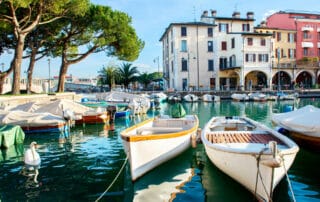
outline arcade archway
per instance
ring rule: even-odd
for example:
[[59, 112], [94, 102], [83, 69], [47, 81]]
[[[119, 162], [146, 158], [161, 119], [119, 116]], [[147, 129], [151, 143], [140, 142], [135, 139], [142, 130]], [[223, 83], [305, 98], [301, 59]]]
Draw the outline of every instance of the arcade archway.
[[[297, 77], [296, 80], [296, 84], [301, 88], [311, 88], [312, 86], [312, 76], [309, 72], [305, 71], [301, 72]], [[318, 81], [319, 83], [319, 79], [318, 77]]]
[[275, 91], [275, 89], [279, 90], [283, 89], [281, 90], [287, 90], [291, 88], [292, 87], [291, 84], [291, 80], [290, 76], [287, 72], [281, 71], [278, 72], [274, 75], [272, 79], [273, 88]]
[[267, 88], [268, 86], [267, 81], [267, 77], [265, 73], [260, 71], [253, 71], [249, 73], [248, 73], [245, 78], [245, 89], [248, 90], [261, 90], [263, 88]]

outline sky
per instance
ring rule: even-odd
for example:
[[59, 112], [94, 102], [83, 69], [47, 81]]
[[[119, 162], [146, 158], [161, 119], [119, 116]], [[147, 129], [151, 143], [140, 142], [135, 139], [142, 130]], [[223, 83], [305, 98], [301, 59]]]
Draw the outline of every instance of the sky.
[[[270, 0], [266, 1], [256, 0], [91, 0], [92, 3], [110, 6], [112, 9], [121, 11], [127, 13], [132, 19], [132, 24], [139, 38], [145, 42], [145, 46], [136, 60], [130, 63], [138, 68], [141, 73], [146, 72], [150, 73], [158, 71], [158, 67], [162, 71], [162, 45], [159, 40], [163, 33], [170, 23], [177, 23], [199, 21], [201, 15], [204, 10], [217, 10], [217, 17], [230, 17], [234, 11], [240, 12], [242, 17], [246, 17], [246, 13], [250, 11], [254, 12], [255, 24], [256, 26], [269, 15], [280, 10], [285, 11], [306, 11], [320, 13], [320, 0]], [[68, 75], [72, 74], [74, 77], [89, 78], [96, 77], [103, 66], [114, 65], [119, 65], [124, 61], [119, 61], [113, 57], [111, 58], [106, 56], [105, 53], [92, 54], [87, 58], [79, 63], [70, 66], [68, 70]], [[48, 78], [49, 74], [49, 63], [47, 57], [36, 63], [34, 75], [34, 78]], [[50, 77], [59, 75], [59, 69], [61, 61], [60, 58], [50, 58]], [[4, 63], [4, 69], [6, 69], [12, 59], [12, 55], [0, 55], [0, 64]], [[28, 61], [24, 61], [22, 65], [22, 77], [25, 77], [25, 71], [28, 65]], [[159, 67], [158, 64], [158, 56], [159, 58]]]

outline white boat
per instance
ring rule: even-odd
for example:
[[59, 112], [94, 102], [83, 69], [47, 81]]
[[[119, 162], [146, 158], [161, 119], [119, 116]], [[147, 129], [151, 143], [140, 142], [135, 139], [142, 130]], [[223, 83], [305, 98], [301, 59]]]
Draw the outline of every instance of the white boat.
[[257, 122], [245, 117], [213, 117], [205, 126], [202, 131], [201, 138], [205, 148], [206, 153], [210, 160], [221, 170], [252, 192], [259, 201], [272, 201], [272, 197], [274, 189], [290, 168], [300, 148], [294, 142], [285, 136]]
[[166, 116], [152, 118], [135, 125], [121, 132], [121, 138], [122, 138], [125, 151], [129, 159], [130, 164], [131, 176], [133, 182], [150, 170], [183, 152], [191, 146], [191, 137], [197, 133], [199, 122], [197, 116], [193, 115], [188, 115], [182, 118], [173, 118]]
[[23, 129], [25, 133], [30, 133], [53, 132], [62, 132], [66, 131], [66, 122], [62, 117], [54, 115], [50, 113], [36, 113], [20, 111], [10, 111], [0, 110], [0, 125], [18, 125]]
[[166, 101], [168, 97], [167, 95], [162, 92], [157, 92], [159, 93], [152, 93], [150, 96], [151, 99], [154, 99], [155, 102], [161, 103]]
[[288, 131], [290, 136], [300, 145], [307, 147], [311, 149], [320, 151], [320, 109], [311, 105], [307, 105], [296, 110], [284, 113], [280, 113], [272, 114], [271, 119], [272, 123]]
[[199, 97], [193, 94], [188, 94], [184, 96], [183, 99], [184, 101], [189, 102], [197, 102], [199, 99]]
[[292, 94], [288, 94], [283, 92], [277, 92], [276, 95], [278, 100], [294, 100], [298, 98], [299, 94], [297, 93]]
[[268, 97], [266, 94], [257, 92], [256, 93], [252, 93], [248, 94], [249, 98], [249, 100], [260, 102], [262, 102], [267, 101]]
[[108, 93], [107, 93], [104, 95], [103, 96], [105, 101], [106, 101], [111, 104], [115, 104], [117, 105], [121, 104], [124, 105], [124, 104], [129, 106], [131, 110], [131, 114], [135, 115], [140, 114], [146, 114], [150, 107], [150, 99], [146, 97], [135, 94], [124, 92], [112, 91]]
[[108, 113], [107, 113], [106, 109], [100, 108], [96, 108], [96, 109], [88, 107], [73, 101], [74, 100], [62, 99], [58, 99], [54, 101], [45, 105], [43, 105], [32, 112], [39, 113], [41, 113], [48, 112], [54, 115], [64, 118], [73, 120], [76, 124], [91, 123], [106, 123], [109, 119]]
[[248, 95], [244, 93], [245, 94], [237, 93], [233, 93], [231, 96], [231, 98], [235, 101], [249, 101], [249, 96]]
[[181, 100], [181, 95], [177, 94], [172, 95], [168, 96], [168, 101], [171, 102], [180, 102]]
[[202, 101], [205, 102], [215, 102], [220, 101], [220, 97], [215, 95], [208, 94], [204, 94], [203, 96], [202, 94]]

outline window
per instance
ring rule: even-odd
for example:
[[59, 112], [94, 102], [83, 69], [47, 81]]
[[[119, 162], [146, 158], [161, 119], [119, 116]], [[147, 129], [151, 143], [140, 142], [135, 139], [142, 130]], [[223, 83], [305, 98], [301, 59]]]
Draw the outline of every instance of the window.
[[226, 69], [227, 67], [227, 58], [223, 57], [219, 58], [219, 65], [220, 69]]
[[304, 31], [303, 34], [303, 39], [307, 39], [311, 38], [309, 32], [308, 31]]
[[266, 40], [265, 39], [261, 39], [260, 42], [260, 43], [261, 46], [265, 46], [266, 44]]
[[247, 62], [255, 62], [256, 60], [256, 55], [254, 54], [246, 54], [246, 59], [245, 57], [246, 61]]
[[317, 36], [318, 41], [320, 41], [320, 31], [319, 33], [318, 31]]
[[230, 67], [235, 67], [236, 65], [236, 57], [237, 56], [233, 55], [229, 58], [230, 63], [229, 61], [230, 65]]
[[208, 37], [213, 37], [213, 29], [214, 28], [210, 27], [208, 29]]
[[212, 60], [208, 60], [208, 71], [214, 71], [214, 61]]
[[242, 31], [247, 32], [251, 31], [250, 30], [250, 24], [242, 24]]
[[281, 41], [281, 32], [277, 32], [277, 41]]
[[294, 59], [295, 57], [295, 50], [293, 49], [288, 49], [288, 56], [290, 59]]
[[303, 48], [303, 56], [308, 56], [308, 51], [309, 53], [308, 49], [309, 48]]
[[172, 74], [174, 70], [173, 68], [174, 64], [173, 66], [173, 61], [171, 61], [171, 70]]
[[320, 48], [318, 48], [318, 56], [320, 56]]
[[248, 46], [252, 46], [253, 44], [253, 38], [247, 38], [247, 44]]
[[181, 52], [187, 52], [187, 40], [181, 40]]
[[273, 36], [271, 37], [276, 38], [276, 33], [277, 32], [273, 31]]
[[235, 38], [232, 38], [231, 41], [231, 48], [235, 48]]
[[173, 42], [171, 42], [171, 53], [173, 53], [173, 48], [174, 50], [173, 46]]
[[219, 23], [219, 32], [226, 32], [227, 34], [228, 30], [228, 24], [224, 23]]
[[268, 62], [269, 55], [267, 54], [259, 54], [258, 57], [258, 61], [261, 62]]
[[227, 50], [227, 42], [226, 41], [222, 41], [221, 44], [221, 50]]
[[182, 58], [181, 62], [182, 66], [181, 71], [188, 71], [188, 64], [186, 59]]
[[294, 43], [295, 42], [295, 38], [294, 33], [288, 33], [288, 42], [290, 43]]
[[181, 27], [181, 36], [187, 36], [187, 28], [185, 27]]
[[213, 41], [208, 41], [208, 52], [213, 52]]

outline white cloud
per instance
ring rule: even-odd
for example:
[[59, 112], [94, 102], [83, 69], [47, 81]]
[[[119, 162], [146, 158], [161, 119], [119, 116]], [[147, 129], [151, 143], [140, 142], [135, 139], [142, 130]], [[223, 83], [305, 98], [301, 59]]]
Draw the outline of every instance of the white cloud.
[[262, 20], [266, 20], [266, 18], [273, 14], [277, 12], [276, 10], [270, 10], [265, 13], [264, 14]]

